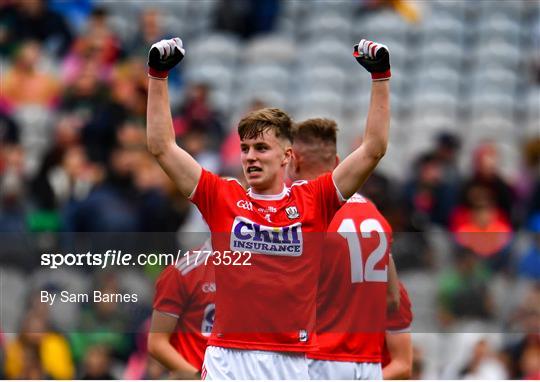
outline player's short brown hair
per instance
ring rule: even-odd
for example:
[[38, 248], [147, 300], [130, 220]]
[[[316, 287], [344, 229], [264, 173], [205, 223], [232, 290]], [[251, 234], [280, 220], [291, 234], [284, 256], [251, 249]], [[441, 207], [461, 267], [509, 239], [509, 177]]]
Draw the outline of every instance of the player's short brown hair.
[[274, 131], [276, 137], [286, 139], [292, 143], [293, 139], [292, 134], [292, 121], [288, 114], [277, 108], [265, 108], [253, 111], [246, 115], [240, 122], [238, 126], [238, 133], [241, 140], [248, 139], [254, 139], [259, 137], [266, 131]]
[[337, 123], [333, 120], [325, 118], [312, 118], [297, 124], [293, 127], [292, 133], [294, 141], [299, 143], [310, 144], [324, 143], [336, 145], [337, 139], [337, 132], [338, 130]]
[[328, 169], [333, 168], [337, 152], [337, 133], [338, 129], [337, 124], [334, 120], [323, 118], [312, 118], [294, 125], [292, 132], [294, 143], [294, 150], [300, 155], [305, 158], [304, 167], [311, 167], [319, 169], [328, 167]]

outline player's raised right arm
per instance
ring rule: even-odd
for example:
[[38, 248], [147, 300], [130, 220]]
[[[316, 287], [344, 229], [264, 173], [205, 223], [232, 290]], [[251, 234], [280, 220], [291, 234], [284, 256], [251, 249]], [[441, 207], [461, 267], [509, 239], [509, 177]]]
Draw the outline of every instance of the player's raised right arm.
[[167, 80], [168, 72], [184, 58], [185, 51], [179, 38], [168, 40], [163, 40], [151, 46], [148, 63], [149, 69], [149, 80], [147, 110], [147, 142], [149, 151], [156, 158], [163, 169], [174, 182], [182, 194], [187, 197], [191, 195], [199, 180], [202, 170], [201, 166], [184, 150], [176, 144], [169, 101]]

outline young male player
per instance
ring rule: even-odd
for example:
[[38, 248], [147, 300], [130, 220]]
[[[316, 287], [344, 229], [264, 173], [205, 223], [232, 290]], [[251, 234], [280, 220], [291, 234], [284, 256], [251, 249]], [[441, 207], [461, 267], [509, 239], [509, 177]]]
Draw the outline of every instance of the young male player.
[[304, 353], [316, 348], [313, 340], [318, 262], [317, 257], [321, 249], [320, 243], [311, 236], [325, 231], [332, 217], [346, 199], [352, 195], [368, 177], [386, 151], [390, 116], [389, 91], [390, 66], [388, 49], [380, 44], [363, 40], [354, 48], [354, 56], [372, 75], [371, 101], [362, 145], [331, 172], [311, 181], [298, 182], [287, 188], [284, 183], [285, 169], [292, 155], [291, 119], [280, 109], [267, 108], [250, 113], [239, 122], [238, 130], [241, 141], [241, 161], [244, 174], [250, 187], [247, 191], [236, 181], [223, 179], [205, 170], [186, 152], [176, 144], [172, 125], [167, 86], [167, 72], [180, 62], [185, 53], [180, 38], [154, 43], [149, 54], [149, 77], [147, 124], [148, 148], [184, 195], [197, 205], [212, 232], [212, 245], [215, 255], [224, 261], [215, 269], [216, 285], [216, 318], [205, 357], [202, 375], [207, 379], [308, 379], [308, 373]]
[[[308, 352], [310, 379], [382, 379], [381, 358], [385, 327], [389, 257], [392, 238], [391, 227], [372, 202], [356, 193], [347, 202], [335, 215], [329, 227], [324, 251], [322, 255], [317, 300], [317, 329], [319, 350]], [[293, 156], [288, 168], [288, 174], [293, 179], [311, 179], [336, 167], [339, 162], [336, 151], [336, 123], [332, 120], [316, 118], [298, 124], [293, 131]]]
[[213, 261], [207, 258], [212, 250], [209, 238], [201, 247], [189, 253], [176, 264], [170, 265], [164, 269], [157, 280], [150, 331], [148, 341], [148, 352], [171, 372], [171, 376], [176, 379], [200, 379], [203, 360], [208, 338], [214, 321], [215, 309], [215, 282]]

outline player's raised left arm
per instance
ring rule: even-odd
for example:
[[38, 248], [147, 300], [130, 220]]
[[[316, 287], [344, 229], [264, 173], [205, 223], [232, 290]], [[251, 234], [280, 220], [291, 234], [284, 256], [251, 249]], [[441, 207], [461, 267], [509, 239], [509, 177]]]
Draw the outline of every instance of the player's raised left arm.
[[372, 77], [371, 96], [369, 109], [364, 133], [361, 145], [333, 170], [333, 179], [342, 196], [347, 199], [354, 194], [367, 179], [385, 153], [387, 148], [390, 119], [390, 95], [389, 80], [391, 75], [390, 70], [390, 61], [388, 48], [381, 44], [366, 40], [361, 40], [359, 44], [355, 45], [353, 54], [356, 59], [364, 68], [370, 72]]

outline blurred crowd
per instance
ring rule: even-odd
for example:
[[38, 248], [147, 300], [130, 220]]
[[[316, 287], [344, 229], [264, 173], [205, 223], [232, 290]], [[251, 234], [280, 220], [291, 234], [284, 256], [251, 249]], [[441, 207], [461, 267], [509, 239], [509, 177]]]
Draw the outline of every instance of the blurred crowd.
[[[145, 64], [149, 45], [168, 36], [161, 23], [159, 11], [149, 8], [141, 10], [136, 35], [122, 38], [111, 28], [108, 11], [88, 1], [24, 1], [3, 1], [0, 5], [0, 57], [2, 81], [0, 99], [0, 234], [28, 233], [61, 235], [66, 232], [171, 232], [204, 230], [204, 224], [188, 202], [177, 193], [174, 186], [146, 150], [145, 125], [147, 80]], [[405, 181], [399, 181], [377, 171], [360, 191], [376, 203], [396, 231], [393, 255], [400, 273], [429, 272], [436, 274], [434, 301], [424, 302], [436, 307], [437, 328], [455, 328], [456, 323], [472, 320], [484, 322], [503, 317], [504, 329], [516, 336], [495, 344], [484, 338], [477, 339], [467, 360], [445, 375], [449, 378], [540, 378], [540, 167], [540, 135], [523, 140], [521, 168], [512, 179], [503, 175], [496, 141], [484, 141], [470, 153], [463, 152], [461, 138], [450, 125], [433, 138], [432, 147], [404, 166]], [[137, 314], [116, 303], [81, 304], [76, 331], [68, 333], [57, 325], [35, 291], [27, 293], [18, 333], [5, 333], [0, 337], [1, 377], [24, 379], [60, 379], [163, 378], [166, 374], [162, 367], [147, 357], [145, 336], [149, 306], [139, 306]], [[222, 175], [242, 177], [239, 161], [239, 142], [233, 125], [236, 117], [214, 107], [210, 100], [212, 84], [187, 82], [180, 71], [171, 73], [170, 87], [181, 96], [172, 110], [177, 141], [206, 168]], [[275, 15], [279, 10], [279, 1], [261, 1], [251, 8], [239, 7], [238, 12], [216, 18], [214, 28], [228, 30], [246, 39], [256, 34], [272, 31]], [[496, 277], [500, 285], [524, 285], [512, 308], [500, 306], [493, 281]], [[122, 288], [112, 274], [88, 274], [94, 288], [115, 292]], [[425, 376], [426, 351], [419, 347], [415, 351], [415, 377]], [[25, 258], [11, 258], [6, 254], [0, 265], [19, 266], [26, 269]], [[447, 250], [432, 238], [443, 232]], [[263, 102], [253, 98], [250, 110], [264, 106]], [[458, 163], [469, 154], [472, 159], [465, 168]]]

